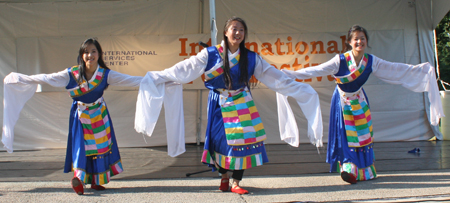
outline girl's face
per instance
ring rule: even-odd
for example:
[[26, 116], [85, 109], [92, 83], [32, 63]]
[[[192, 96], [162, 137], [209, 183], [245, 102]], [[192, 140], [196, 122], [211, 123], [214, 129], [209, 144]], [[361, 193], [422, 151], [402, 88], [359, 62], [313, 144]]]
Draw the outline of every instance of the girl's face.
[[228, 44], [229, 42], [230, 47], [239, 47], [239, 44], [244, 40], [245, 34], [245, 29], [241, 22], [236, 21], [232, 21], [230, 25], [227, 30], [226, 29], [225, 35], [228, 39]]
[[98, 62], [99, 54], [97, 49], [94, 44], [88, 44], [83, 55], [83, 59], [86, 64], [87, 68], [97, 68], [98, 64]]
[[363, 32], [359, 31], [355, 31], [354, 33], [353, 31], [352, 37], [349, 42], [350, 46], [351, 46], [353, 51], [360, 52], [364, 53], [364, 51], [367, 45], [367, 38], [365, 34]]

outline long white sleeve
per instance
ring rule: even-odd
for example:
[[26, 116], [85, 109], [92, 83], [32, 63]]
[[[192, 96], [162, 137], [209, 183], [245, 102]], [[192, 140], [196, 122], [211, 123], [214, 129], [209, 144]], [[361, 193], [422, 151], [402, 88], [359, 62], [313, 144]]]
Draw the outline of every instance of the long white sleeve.
[[208, 54], [207, 49], [203, 49], [203, 50], [199, 52], [196, 56], [193, 56], [176, 64], [170, 68], [166, 69], [162, 71], [151, 71], [158, 77], [154, 79], [157, 84], [168, 82], [175, 82], [183, 84], [190, 82], [201, 76], [204, 72], [207, 65], [208, 59]]
[[13, 153], [14, 127], [19, 117], [21, 111], [25, 104], [34, 94], [37, 88], [37, 84], [48, 84], [55, 87], [66, 87], [70, 79], [67, 70], [64, 70], [57, 73], [49, 74], [41, 74], [28, 76], [23, 74], [13, 72], [7, 75], [4, 80], [4, 99], [3, 103], [4, 105], [3, 118], [2, 141], [4, 147], [9, 153]]
[[179, 155], [185, 152], [185, 139], [183, 102], [182, 89], [182, 84], [192, 81], [201, 76], [206, 68], [208, 56], [206, 49], [203, 49], [200, 53], [176, 64], [172, 67], [161, 71], [152, 71], [148, 72], [141, 82], [136, 106], [135, 131], [151, 136], [159, 116], [163, 103], [165, 107], [166, 129], [167, 133], [168, 155], [174, 157]]
[[114, 71], [112, 70], [111, 69], [108, 75], [108, 80], [107, 80], [109, 85], [116, 86], [136, 87], [140, 86], [141, 80], [145, 77], [141, 76], [132, 76]]
[[373, 64], [372, 66], [373, 74], [383, 81], [392, 84], [399, 84], [406, 88], [415, 92], [428, 92], [428, 96], [430, 103], [430, 123], [435, 126], [439, 124], [439, 119], [445, 116], [443, 110], [435, 73], [435, 68], [428, 63], [424, 63], [416, 65], [412, 65], [399, 63], [394, 63], [383, 60], [373, 55]]
[[287, 97], [290, 96], [295, 99], [301, 108], [308, 122], [308, 135], [311, 143], [318, 147], [322, 146], [323, 129], [321, 112], [319, 98], [317, 92], [308, 84], [298, 82], [269, 64], [259, 56], [256, 57], [255, 77], [269, 88], [277, 92], [277, 102], [279, 121], [280, 133], [281, 139], [293, 146], [298, 146], [299, 142], [298, 128], [291, 107], [287, 101]]
[[285, 73], [291, 77], [299, 79], [308, 79], [310, 78], [336, 74], [339, 71], [340, 61], [339, 55], [335, 55], [332, 59], [326, 62], [319, 65], [301, 69], [296, 71], [286, 70], [285, 69], [281, 70], [281, 71]]

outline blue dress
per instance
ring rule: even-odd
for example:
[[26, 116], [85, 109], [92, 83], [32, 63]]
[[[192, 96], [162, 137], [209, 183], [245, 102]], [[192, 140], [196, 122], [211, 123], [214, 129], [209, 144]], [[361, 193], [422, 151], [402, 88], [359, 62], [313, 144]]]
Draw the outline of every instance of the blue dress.
[[67, 68], [71, 79], [66, 87], [73, 99], [73, 103], [70, 112], [69, 129], [66, 158], [64, 172], [74, 171], [74, 175], [86, 184], [91, 184], [94, 177], [95, 179], [95, 184], [100, 185], [108, 183], [111, 177], [120, 173], [123, 171], [120, 155], [111, 120], [105, 103], [102, 97], [104, 91], [108, 86], [107, 78], [110, 70], [99, 67], [92, 80], [88, 83], [85, 80], [82, 85], [78, 85], [76, 78], [79, 78], [79, 70], [77, 66]]
[[[346, 135], [349, 133], [344, 117], [344, 113], [341, 100], [343, 95], [353, 93], [360, 91], [361, 97], [364, 97], [367, 104], [367, 111], [369, 108], [369, 102], [362, 87], [369, 77], [372, 72], [372, 65], [373, 59], [372, 55], [366, 54], [367, 62], [361, 71], [361, 73], [352, 81], [348, 81], [337, 85], [332, 97], [331, 103], [328, 144], [327, 157], [327, 161], [330, 165], [330, 172], [345, 171], [354, 175], [357, 180], [367, 180], [376, 178], [376, 171], [373, 163], [375, 159], [373, 151], [373, 133], [371, 129], [369, 133], [370, 137], [367, 142], [358, 146], [352, 146], [348, 140], [352, 138]], [[336, 78], [341, 77], [350, 76], [352, 72], [348, 69], [348, 61], [345, 54], [340, 54], [340, 65], [339, 70], [335, 75]], [[371, 119], [368, 123], [371, 127]]]
[[[242, 170], [261, 165], [268, 161], [263, 141], [266, 137], [265, 132], [260, 119], [249, 90], [244, 84], [239, 84], [239, 59], [235, 58], [230, 61], [230, 72], [233, 82], [233, 86], [232, 90], [227, 90], [224, 81], [221, 67], [216, 66], [223, 61], [223, 48], [219, 45], [211, 47], [207, 48], [208, 54], [208, 62], [205, 71], [205, 86], [210, 90], [208, 100], [208, 121], [202, 162], [207, 164], [215, 170], [217, 165], [228, 170]], [[248, 50], [248, 77], [247, 81], [249, 81], [255, 70], [255, 60], [256, 54]]]

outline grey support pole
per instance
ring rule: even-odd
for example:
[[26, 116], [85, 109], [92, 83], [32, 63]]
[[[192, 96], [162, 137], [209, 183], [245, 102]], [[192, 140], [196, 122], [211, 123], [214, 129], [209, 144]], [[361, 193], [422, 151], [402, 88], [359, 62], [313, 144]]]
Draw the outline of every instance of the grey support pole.
[[210, 6], [210, 14], [211, 32], [211, 45], [213, 46], [217, 45], [217, 27], [216, 23], [215, 8], [215, 0], [209, 0]]

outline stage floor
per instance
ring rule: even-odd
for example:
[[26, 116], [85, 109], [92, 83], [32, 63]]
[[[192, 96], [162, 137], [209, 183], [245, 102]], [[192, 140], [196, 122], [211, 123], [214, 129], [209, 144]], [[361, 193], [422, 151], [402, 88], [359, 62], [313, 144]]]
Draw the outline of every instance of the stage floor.
[[[191, 145], [186, 145], [186, 152], [175, 158], [167, 156], [166, 147], [130, 148], [120, 148], [124, 171], [123, 173], [113, 178], [118, 180], [143, 179], [184, 178], [188, 174], [208, 170], [209, 168], [200, 162], [203, 146]], [[378, 173], [385, 171], [408, 171], [446, 169], [450, 169], [450, 141], [416, 141], [412, 142], [397, 142], [375, 143], [374, 148], [376, 160], [375, 165]], [[13, 153], [0, 152], [0, 182], [11, 181], [15, 182], [30, 181], [64, 181], [69, 179], [74, 175], [70, 173], [62, 173], [63, 169], [66, 149], [47, 149], [45, 150], [17, 151]], [[302, 144], [297, 149], [286, 144], [266, 145], [269, 162], [262, 166], [249, 169], [245, 171], [245, 176], [295, 175], [300, 174], [313, 174], [328, 173], [330, 165], [325, 162], [326, 156], [326, 146], [319, 148], [320, 154], [314, 146], [309, 144]], [[198, 174], [194, 174], [189, 177], [218, 177], [218, 172], [203, 172]], [[420, 148], [420, 153], [413, 154], [407, 152], [415, 148]]]

